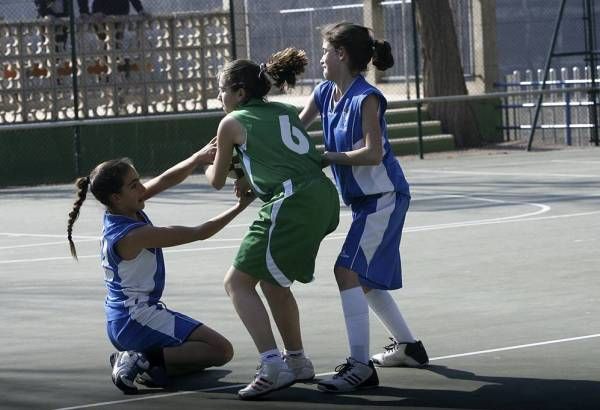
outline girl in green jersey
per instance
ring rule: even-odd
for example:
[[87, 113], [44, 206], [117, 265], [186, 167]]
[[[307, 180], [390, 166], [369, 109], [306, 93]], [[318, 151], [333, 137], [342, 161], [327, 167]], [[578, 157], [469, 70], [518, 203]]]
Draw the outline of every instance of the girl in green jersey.
[[[267, 64], [259, 64], [246, 60], [236, 60], [226, 65], [219, 77], [219, 98], [227, 115], [220, 122], [217, 133], [217, 151], [214, 163], [205, 171], [209, 182], [219, 190], [225, 185], [234, 148], [240, 158], [244, 176], [235, 182], [236, 195], [256, 195], [264, 202], [245, 236], [235, 259], [225, 278], [225, 287], [239, 316], [249, 332], [261, 356], [260, 366], [253, 381], [237, 393], [241, 399], [251, 399], [288, 386], [296, 382], [314, 378], [314, 370], [311, 362], [304, 354], [300, 329], [298, 307], [289, 286], [296, 280], [305, 283], [313, 280], [315, 260], [321, 241], [338, 226], [339, 197], [334, 186], [321, 170], [321, 157], [301, 123], [295, 107], [268, 101], [264, 98], [273, 84], [279, 87], [295, 85], [297, 75], [303, 72], [307, 61], [304, 51], [286, 49], [273, 55]], [[283, 356], [277, 348], [266, 309], [256, 289], [259, 283], [285, 345]]]

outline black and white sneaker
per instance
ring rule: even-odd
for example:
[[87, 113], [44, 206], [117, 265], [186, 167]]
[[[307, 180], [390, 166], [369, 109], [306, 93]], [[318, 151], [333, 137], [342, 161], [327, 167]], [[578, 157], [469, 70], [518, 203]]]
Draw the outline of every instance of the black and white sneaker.
[[385, 351], [375, 355], [371, 358], [374, 364], [380, 367], [423, 367], [429, 363], [428, 355], [421, 341], [416, 341], [412, 343], [398, 343], [395, 339], [391, 338], [392, 343], [384, 347]]
[[368, 365], [349, 357], [346, 362], [340, 365], [335, 368], [336, 373], [332, 378], [325, 380], [319, 382], [317, 387], [320, 391], [334, 393], [348, 392], [361, 389], [373, 388], [379, 386], [379, 380], [373, 364], [370, 360]]

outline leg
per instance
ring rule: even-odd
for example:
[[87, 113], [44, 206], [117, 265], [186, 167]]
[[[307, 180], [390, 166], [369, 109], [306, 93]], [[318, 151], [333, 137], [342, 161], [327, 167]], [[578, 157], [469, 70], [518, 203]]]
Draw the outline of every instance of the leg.
[[267, 311], [256, 290], [258, 280], [243, 272], [231, 266], [225, 278], [225, 290], [230, 297], [240, 318], [250, 334], [259, 352], [260, 353], [277, 348], [275, 340], [272, 331]]
[[163, 349], [164, 359], [165, 365], [169, 375], [175, 375], [194, 372], [213, 366], [222, 366], [231, 360], [233, 356], [233, 348], [230, 342], [224, 337], [204, 324], [195, 329], [181, 346], [167, 347]]
[[232, 266], [225, 277], [225, 289], [232, 300], [237, 313], [249, 332], [261, 356], [261, 363], [258, 371], [253, 381], [244, 388], [238, 391], [238, 396], [242, 399], [252, 399], [286, 387], [294, 383], [296, 378], [294, 374], [283, 361], [278, 350], [272, 331], [268, 314], [256, 290], [258, 280]]
[[274, 319], [280, 334], [283, 340], [286, 351], [284, 355], [285, 362], [291, 371], [294, 373], [296, 382], [303, 381], [308, 381], [314, 379], [315, 374], [313, 365], [309, 358], [304, 355], [299, 319], [299, 313], [296, 301], [290, 288], [277, 286], [261, 280], [261, 288], [269, 304]]
[[362, 289], [359, 282], [358, 274], [344, 267], [336, 266], [334, 272], [340, 293], [350, 347], [351, 357], [363, 363], [368, 363], [369, 359], [369, 324], [368, 305]]
[[318, 389], [325, 392], [337, 393], [351, 391], [361, 388], [368, 388], [377, 386], [379, 382], [373, 363], [369, 361], [369, 318], [368, 305], [364, 294], [359, 282], [357, 273], [341, 266], [336, 266], [334, 270], [340, 293], [350, 348], [351, 356], [334, 377], [319, 382]]
[[272, 314], [284, 343], [285, 349], [295, 351], [303, 349], [299, 319], [299, 313], [296, 301], [290, 289], [286, 287], [277, 286], [264, 281], [260, 281], [261, 288], [268, 302]]
[[364, 292], [369, 306], [373, 311], [384, 326], [393, 337], [400, 343], [411, 343], [416, 342], [396, 303], [388, 291], [363, 287]]

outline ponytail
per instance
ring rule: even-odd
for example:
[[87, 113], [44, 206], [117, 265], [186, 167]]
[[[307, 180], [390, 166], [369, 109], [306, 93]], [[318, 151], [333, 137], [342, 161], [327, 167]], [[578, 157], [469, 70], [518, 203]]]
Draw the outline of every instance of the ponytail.
[[394, 59], [391, 50], [391, 45], [387, 41], [373, 40], [373, 51], [372, 64], [379, 70], [384, 71], [394, 65]]
[[83, 177], [77, 179], [75, 184], [78, 189], [77, 194], [77, 198], [73, 204], [73, 208], [69, 214], [68, 224], [67, 229], [67, 237], [69, 244], [72, 257], [77, 261], [77, 254], [74, 242], [72, 238], [72, 232], [74, 223], [77, 219], [79, 215], [80, 209], [86, 197], [89, 185], [90, 185], [90, 180], [89, 176]]
[[273, 84], [283, 91], [286, 88], [293, 88], [296, 84], [297, 79], [296, 77], [303, 73], [308, 61], [305, 51], [294, 48], [287, 48], [272, 55], [266, 65], [266, 71], [273, 81]]
[[340, 22], [327, 25], [321, 30], [322, 38], [331, 44], [335, 48], [343, 47], [349, 56], [349, 67], [351, 71], [356, 71], [361, 72], [366, 70], [370, 61], [378, 69], [383, 71], [393, 66], [394, 62], [390, 44], [386, 41], [376, 40], [372, 37], [373, 30], [367, 27], [347, 22]]
[[220, 74], [224, 80], [226, 85], [230, 86], [233, 90], [243, 88], [246, 92], [247, 99], [256, 98], [264, 98], [268, 93], [273, 85], [282, 90], [289, 87], [294, 87], [296, 83], [296, 77], [304, 72], [304, 69], [308, 62], [305, 51], [293, 48], [287, 48], [272, 55], [267, 63], [259, 64], [249, 60], [236, 60], [226, 64]]

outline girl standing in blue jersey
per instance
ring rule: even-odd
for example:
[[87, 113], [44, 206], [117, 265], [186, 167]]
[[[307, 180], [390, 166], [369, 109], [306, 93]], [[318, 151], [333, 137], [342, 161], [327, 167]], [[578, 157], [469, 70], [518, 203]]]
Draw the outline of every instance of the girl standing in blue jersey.
[[153, 225], [144, 211], [145, 201], [162, 191], [183, 181], [198, 166], [212, 163], [216, 149], [214, 140], [198, 152], [146, 183], [141, 183], [139, 176], [130, 160], [126, 158], [102, 162], [86, 177], [79, 178], [76, 182], [78, 197], [69, 215], [68, 237], [73, 257], [77, 257], [72, 235], [72, 228], [89, 189], [97, 200], [106, 206], [101, 243], [101, 263], [105, 273], [107, 292], [105, 303], [108, 337], [118, 352], [111, 355], [112, 379], [116, 386], [127, 394], [137, 391], [135, 382], [154, 387], [168, 384], [167, 374], [178, 374], [196, 371], [213, 366], [222, 366], [233, 357], [233, 348], [227, 339], [209, 327], [192, 318], [169, 309], [160, 301], [165, 284], [165, 267], [161, 248], [183, 244], [211, 237], [224, 227], [252, 201], [251, 196], [242, 196], [234, 207], [200, 225], [192, 227], [177, 226], [159, 227]]
[[[422, 366], [428, 363], [427, 354], [421, 342], [415, 340], [389, 291], [402, 286], [399, 246], [405, 217], [410, 201], [409, 186], [388, 142], [384, 115], [388, 103], [380, 91], [366, 81], [362, 74], [371, 60], [376, 69], [385, 70], [394, 64], [389, 43], [372, 39], [369, 28], [345, 22], [325, 26], [322, 32], [323, 42], [323, 55], [320, 61], [325, 80], [315, 88], [312, 99], [299, 116], [307, 128], [320, 113], [322, 122], [325, 146], [324, 161], [330, 165], [343, 200], [352, 210], [352, 223], [334, 267], [334, 271], [340, 292], [350, 347], [350, 356], [333, 377], [318, 383], [319, 390], [329, 392], [343, 392], [379, 385], [373, 362], [380, 366]], [[369, 306], [393, 336], [393, 342], [384, 352], [369, 358]]]

